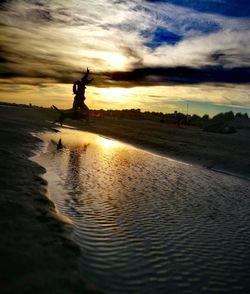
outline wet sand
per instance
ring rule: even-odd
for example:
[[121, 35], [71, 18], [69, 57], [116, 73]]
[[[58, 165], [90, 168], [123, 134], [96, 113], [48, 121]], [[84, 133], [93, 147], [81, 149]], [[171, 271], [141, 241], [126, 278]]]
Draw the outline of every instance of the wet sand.
[[54, 204], [45, 195], [47, 191], [47, 182], [39, 176], [45, 172], [45, 169], [28, 159], [42, 142], [29, 133], [45, 130], [49, 125], [44, 121], [48, 116], [41, 110], [18, 108], [6, 108], [0, 107], [0, 132], [1, 136], [0, 151], [0, 191], [1, 196], [0, 215], [1, 236], [0, 249], [0, 275], [1, 293], [94, 293], [91, 291], [87, 291], [83, 281], [79, 274], [79, 249], [70, 239], [72, 226], [56, 212]]

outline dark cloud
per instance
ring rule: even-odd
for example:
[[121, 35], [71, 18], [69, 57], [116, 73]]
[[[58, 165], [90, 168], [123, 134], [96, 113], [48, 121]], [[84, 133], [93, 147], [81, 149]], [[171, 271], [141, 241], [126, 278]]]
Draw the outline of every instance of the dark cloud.
[[32, 10], [31, 10], [28, 15], [29, 19], [34, 21], [47, 22], [52, 22], [53, 20], [53, 18], [49, 10], [36, 8]]
[[7, 0], [1, 0], [0, 3], [0, 11], [1, 9], [4, 10], [6, 9], [6, 5], [7, 5], [9, 1]]
[[230, 67], [230, 64], [231, 66], [233, 60], [242, 60], [243, 63], [243, 60], [245, 64], [249, 64], [250, 62], [250, 57], [244, 57], [239, 54], [238, 53], [228, 49], [226, 50], [217, 50], [213, 52], [209, 57], [208, 55], [208, 61], [210, 61], [220, 66], [226, 67]]
[[[186, 85], [210, 83], [216, 84], [243, 84], [250, 83], [250, 67], [225, 68], [220, 66], [207, 66], [202, 68], [182, 67], [149, 67], [139, 68], [129, 71], [103, 72], [97, 72], [91, 73], [95, 81], [91, 84], [97, 87], [125, 87], [146, 86], [169, 85]], [[39, 69], [27, 72], [23, 71], [13, 70], [7, 66], [5, 61], [1, 69], [0, 77], [5, 78], [23, 78], [53, 80], [59, 83], [70, 83], [81, 76], [85, 69], [81, 71], [72, 71], [65, 65], [51, 66], [51, 68], [47, 68], [46, 71], [39, 71]], [[224, 55], [219, 53], [214, 54], [213, 58], [218, 59], [223, 58]]]
[[199, 68], [200, 69], [188, 67], [166, 67], [144, 68], [139, 68], [132, 71], [126, 72], [118, 72], [108, 73], [102, 76], [103, 80], [107, 82], [117, 83], [124, 86], [128, 85], [131, 86], [135, 86], [140, 85], [147, 86], [179, 84], [191, 84], [214, 83], [232, 83], [239, 84], [250, 83], [250, 67], [240, 68], [228, 68], [208, 66], [207, 67]]
[[125, 56], [130, 59], [131, 59], [132, 57], [133, 61], [131, 61], [131, 65], [132, 64], [134, 68], [141, 67], [143, 66], [143, 59], [141, 55], [139, 54], [138, 50], [135, 49], [131, 47], [123, 45], [120, 48]]
[[219, 50], [218, 50], [216, 51], [212, 54], [211, 53], [210, 59], [211, 61], [216, 63], [217, 64], [221, 64], [219, 65], [226, 66], [228, 64], [230, 64], [230, 61], [228, 61], [230, 55], [230, 59], [231, 58], [233, 57], [231, 53], [231, 55], [226, 54], [223, 52]]
[[220, 51], [215, 51], [217, 52], [214, 52], [211, 56], [212, 61], [216, 61], [217, 62], [224, 58], [226, 55], [226, 54]]

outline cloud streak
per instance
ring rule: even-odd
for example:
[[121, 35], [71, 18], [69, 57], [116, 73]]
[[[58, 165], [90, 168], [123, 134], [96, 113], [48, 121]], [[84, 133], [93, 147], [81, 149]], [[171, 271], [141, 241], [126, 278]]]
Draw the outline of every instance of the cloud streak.
[[109, 79], [114, 81], [123, 82], [130, 82], [135, 85], [138, 84], [146, 86], [146, 85], [163, 84], [190, 84], [213, 83], [224, 83], [239, 84], [250, 83], [250, 68], [226, 68], [209, 66], [209, 67], [198, 68], [184, 67], [175, 67], [141, 68], [135, 69], [130, 72], [116, 72], [109, 75]]

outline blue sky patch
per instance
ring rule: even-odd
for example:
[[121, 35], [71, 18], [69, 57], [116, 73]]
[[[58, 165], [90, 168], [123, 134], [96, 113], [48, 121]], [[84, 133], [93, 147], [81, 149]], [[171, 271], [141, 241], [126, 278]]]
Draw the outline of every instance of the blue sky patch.
[[151, 41], [145, 43], [145, 45], [153, 49], [154, 49], [164, 44], [164, 43], [170, 45], [174, 45], [181, 41], [182, 40], [182, 36], [179, 35], [169, 31], [162, 27], [159, 27], [154, 31], [153, 36]]
[[157, 3], [157, 2], [162, 3], [169, 3], [193, 9], [197, 11], [207, 13], [218, 14], [227, 16], [240, 17], [249, 17], [250, 15], [250, 1], [248, 0], [147, 0], [148, 2]]
[[182, 24], [182, 26], [186, 33], [187, 32], [194, 31], [199, 32], [205, 34], [213, 33], [219, 31], [221, 28], [219, 24], [215, 22], [206, 20], [199, 19], [201, 20], [194, 19], [190, 19], [184, 24]]

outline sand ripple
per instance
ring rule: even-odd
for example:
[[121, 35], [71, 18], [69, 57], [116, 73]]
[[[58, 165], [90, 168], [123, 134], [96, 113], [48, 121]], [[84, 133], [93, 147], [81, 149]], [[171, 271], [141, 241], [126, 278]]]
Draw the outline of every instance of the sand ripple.
[[60, 210], [74, 221], [74, 239], [80, 246], [82, 253], [80, 264], [82, 274], [87, 280], [106, 293], [247, 293], [250, 276], [250, 198], [250, 190], [248, 182], [201, 168], [169, 160], [163, 157], [153, 155], [138, 149], [91, 134], [64, 129], [60, 134], [42, 134], [44, 140], [57, 140], [60, 136], [67, 148], [59, 152], [51, 144], [46, 152], [37, 159], [47, 170], [46, 176], [49, 182], [49, 188], [52, 198]]

